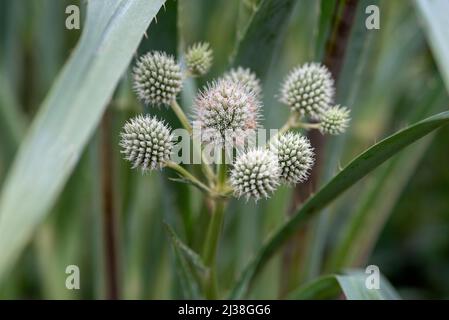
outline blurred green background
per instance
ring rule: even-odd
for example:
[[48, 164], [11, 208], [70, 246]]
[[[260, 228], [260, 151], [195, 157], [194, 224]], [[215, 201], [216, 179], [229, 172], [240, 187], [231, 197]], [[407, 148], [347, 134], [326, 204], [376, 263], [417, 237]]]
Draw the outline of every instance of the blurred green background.
[[[322, 273], [376, 264], [403, 298], [449, 298], [449, 126], [409, 147], [376, 170], [308, 224], [301, 240], [304, 244], [297, 269], [287, 285], [291, 289]], [[413, 2], [406, 0], [360, 1], [337, 88], [337, 102], [349, 106], [353, 119], [349, 132], [341, 137], [327, 139], [322, 182], [329, 180], [347, 162], [374, 143], [409, 124], [447, 109], [449, 104], [447, 89], [429, 46], [424, 28]], [[122, 160], [117, 143], [122, 125], [129, 117], [141, 112], [157, 113], [175, 127], [179, 125], [167, 109], [151, 110], [140, 105], [131, 90], [130, 67], [120, 83], [109, 108], [112, 121], [109, 134], [113, 142], [113, 189], [118, 221], [119, 243], [120, 290], [122, 298], [133, 299], [182, 298], [179, 277], [170, 243], [161, 224], [166, 220], [193, 249], [200, 247], [206, 230], [207, 212], [197, 191], [169, 180], [174, 174], [168, 172], [145, 175], [130, 170], [128, 164]], [[79, 299], [102, 298], [105, 294], [103, 248], [101, 218], [101, 168], [100, 129], [96, 130], [51, 212], [40, 225], [7, 276], [0, 280], [0, 299], [22, 298]], [[66, 5], [80, 4], [82, 20], [86, 13], [85, 3], [72, 0], [0, 0], [0, 186], [2, 185], [22, 139], [63, 64], [70, 56], [83, 30], [67, 30], [64, 26]], [[176, 55], [195, 41], [209, 41], [214, 51], [214, 67], [207, 76], [187, 84], [180, 103], [188, 112], [192, 105], [192, 92], [228, 69], [239, 33], [243, 29], [259, 0], [168, 0], [140, 44], [138, 55], [156, 48]], [[262, 79], [264, 90], [264, 128], [279, 128], [288, 116], [288, 110], [274, 98], [285, 74], [297, 64], [322, 60], [326, 38], [330, 28], [332, 7], [339, 1], [291, 0], [292, 9], [279, 30], [275, 30], [276, 50], [270, 53], [260, 52], [263, 68], [255, 70]], [[226, 216], [224, 234], [219, 251], [220, 278], [225, 287], [233, 281], [268, 234], [286, 219], [292, 191], [281, 188], [271, 199], [256, 204], [232, 200]], [[258, 278], [250, 294], [250, 298], [279, 298], [287, 290], [283, 276], [283, 255], [278, 253]], [[366, 30], [364, 8], [373, 2], [381, 8], [380, 30]], [[81, 289], [70, 291], [65, 288], [65, 267], [71, 264], [79, 265], [81, 272]], [[335, 246], [353, 230], [352, 246], [345, 254], [335, 253]], [[360, 228], [350, 229], [356, 222]]]

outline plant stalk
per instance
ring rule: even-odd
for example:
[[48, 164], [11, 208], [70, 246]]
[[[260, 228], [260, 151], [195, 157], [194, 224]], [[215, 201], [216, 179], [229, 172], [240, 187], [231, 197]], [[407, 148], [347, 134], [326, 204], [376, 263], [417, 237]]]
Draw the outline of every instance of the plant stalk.
[[118, 270], [118, 242], [117, 223], [116, 210], [114, 202], [113, 177], [112, 148], [112, 144], [110, 136], [111, 118], [110, 110], [106, 110], [101, 123], [101, 135], [102, 139], [101, 143], [102, 177], [103, 218], [104, 256], [106, 295], [106, 299], [113, 300], [119, 299]]
[[[211, 299], [216, 299], [218, 296], [218, 291], [216, 263], [216, 259], [219, 240], [224, 219], [225, 209], [225, 199], [220, 198], [216, 198], [214, 202], [214, 211], [212, 214], [205, 241], [203, 253], [203, 260], [206, 266], [208, 266], [210, 271], [205, 283], [204, 289], [206, 298]], [[225, 151], [223, 148], [221, 155], [221, 160], [217, 168], [217, 193], [222, 193], [226, 187], [226, 171], [227, 169], [225, 161]]]

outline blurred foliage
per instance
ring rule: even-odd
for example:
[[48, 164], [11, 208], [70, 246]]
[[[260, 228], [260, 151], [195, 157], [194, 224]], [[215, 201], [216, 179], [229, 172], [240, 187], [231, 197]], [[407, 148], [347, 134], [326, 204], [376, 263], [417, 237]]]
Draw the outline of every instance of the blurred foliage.
[[[444, 277], [449, 270], [449, 202], [449, 155], [448, 151], [449, 131], [447, 127], [407, 149], [366, 178], [323, 212], [324, 220], [315, 219], [307, 226], [313, 231], [307, 239], [309, 248], [318, 248], [322, 254], [310, 256], [298, 272], [305, 272], [303, 277], [293, 277], [295, 286], [315, 275], [351, 267], [363, 267], [372, 263], [377, 265], [403, 298], [449, 298], [449, 278]], [[407, 0], [394, 1], [380, 0], [381, 30], [366, 31], [362, 25], [366, 1], [362, 1], [341, 78], [338, 101], [351, 107], [353, 119], [350, 131], [343, 137], [329, 139], [322, 181], [330, 179], [340, 167], [375, 142], [407, 125], [448, 108], [449, 101], [441, 76], [412, 3]], [[195, 190], [168, 180], [172, 173], [144, 175], [130, 169], [122, 159], [117, 145], [119, 130], [129, 117], [140, 112], [150, 112], [138, 103], [132, 91], [128, 72], [123, 78], [111, 102], [112, 126], [115, 203], [118, 210], [121, 297], [134, 299], [181, 298], [183, 294], [172, 246], [163, 226], [166, 221], [188, 245], [197, 250], [201, 247], [208, 219], [207, 206]], [[51, 213], [40, 226], [10, 273], [0, 281], [0, 298], [104, 298], [103, 248], [101, 218], [99, 132], [95, 132]], [[79, 39], [80, 31], [64, 29], [65, 7], [69, 4], [79, 4], [85, 17], [85, 1], [63, 0], [0, 0], [0, 187], [28, 126], [55, 79]], [[196, 41], [209, 41], [215, 52], [213, 69], [206, 77], [187, 84], [181, 100], [187, 112], [192, 105], [192, 95], [208, 81], [220, 75], [229, 67], [238, 40], [263, 0], [169, 0], [157, 16], [157, 23], [151, 25], [136, 55], [156, 48], [179, 56], [182, 49]], [[289, 111], [274, 99], [284, 75], [295, 65], [321, 58], [325, 40], [329, 32], [333, 1], [286, 0], [290, 12], [285, 18], [285, 30], [275, 35], [276, 52], [266, 55], [261, 44], [260, 58], [275, 57], [264, 66], [264, 127], [277, 129], [285, 120]], [[292, 190], [282, 188], [268, 201], [264, 200], [256, 204], [232, 200], [228, 209], [218, 258], [221, 283], [228, 289], [266, 237], [286, 219]], [[279, 298], [282, 257], [277, 254], [258, 277], [250, 294], [251, 298]], [[349, 223], [355, 215], [367, 220], [354, 239], [359, 243], [341, 264], [333, 264], [332, 255], [346, 234]], [[81, 291], [70, 291], [65, 288], [65, 266], [77, 264], [81, 271]], [[179, 125], [167, 109], [154, 111], [174, 126]]]

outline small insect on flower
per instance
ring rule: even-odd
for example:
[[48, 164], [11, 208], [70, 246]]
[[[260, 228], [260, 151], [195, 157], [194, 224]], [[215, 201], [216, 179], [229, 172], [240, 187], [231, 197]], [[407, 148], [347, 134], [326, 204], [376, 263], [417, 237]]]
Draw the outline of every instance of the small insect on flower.
[[171, 129], [163, 122], [154, 117], [147, 115], [139, 115], [126, 123], [121, 134], [120, 146], [122, 147], [121, 153], [124, 154], [124, 158], [132, 163], [132, 169], [139, 167], [144, 171], [163, 168], [170, 159], [172, 148], [173, 150], [173, 137], [171, 133]]
[[255, 73], [248, 68], [243, 68], [239, 66], [238, 68], [234, 68], [226, 72], [223, 76], [224, 79], [235, 82], [240, 82], [251, 91], [255, 94], [258, 99], [260, 99], [262, 94], [262, 89], [260, 81], [257, 77]]
[[290, 72], [285, 79], [282, 85], [280, 95], [280, 101], [290, 107], [293, 112], [297, 112], [302, 116], [306, 115], [319, 120], [323, 112], [329, 108], [332, 102], [334, 93], [334, 82], [328, 69], [323, 65], [316, 63], [309, 63], [304, 65], [297, 67]]
[[212, 65], [213, 59], [213, 52], [210, 47], [209, 43], [197, 43], [189, 47], [185, 56], [187, 68], [190, 73], [194, 76], [200, 76], [206, 74], [210, 69]]
[[281, 172], [276, 155], [268, 149], [262, 148], [254, 149], [237, 157], [230, 175], [230, 182], [234, 190], [234, 194], [238, 197], [244, 196], [247, 200], [252, 197], [257, 201], [262, 197], [267, 198], [275, 191], [279, 184], [279, 178]]
[[139, 99], [147, 105], [150, 104], [155, 106], [168, 105], [174, 100], [182, 88], [182, 77], [183, 79], [181, 68], [175, 61], [173, 56], [167, 54], [164, 52], [154, 51], [141, 56], [133, 70], [134, 85], [134, 89]]
[[345, 107], [341, 107], [338, 105], [333, 107], [332, 107], [326, 111], [323, 115], [321, 119], [320, 126], [320, 130], [322, 134], [338, 135], [344, 133], [349, 126], [350, 118], [350, 111]]
[[273, 142], [269, 146], [272, 151], [277, 155], [281, 172], [281, 182], [291, 185], [299, 183], [308, 179], [310, 169], [311, 169], [314, 163], [314, 153], [309, 140], [305, 137], [298, 133], [289, 132], [287, 133], [275, 138]]
[[255, 94], [239, 82], [234, 82], [222, 79], [221, 80], [208, 84], [204, 90], [196, 97], [193, 126], [198, 129], [201, 135], [200, 138], [202, 142], [211, 143], [217, 146], [225, 146], [228, 142], [237, 147], [242, 146], [253, 134], [257, 128], [260, 116], [259, 112], [261, 105]]

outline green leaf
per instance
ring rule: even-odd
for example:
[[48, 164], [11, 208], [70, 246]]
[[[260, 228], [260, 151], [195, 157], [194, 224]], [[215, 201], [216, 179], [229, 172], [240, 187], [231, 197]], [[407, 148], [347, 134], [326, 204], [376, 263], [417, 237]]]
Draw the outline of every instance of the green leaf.
[[438, 66], [446, 85], [446, 89], [449, 91], [449, 21], [448, 17], [449, 7], [449, 1], [445, 0], [434, 0], [430, 1], [426, 0], [415, 0], [416, 7], [422, 18], [429, 43]]
[[410, 144], [442, 126], [449, 123], [449, 112], [444, 112], [428, 118], [398, 132], [374, 145], [353, 160], [318, 192], [307, 200], [299, 211], [274, 234], [260, 250], [243, 272], [234, 289], [231, 294], [231, 298], [239, 298], [246, 294], [249, 285], [257, 273], [269, 259], [296, 231], [304, 222], [369, 173], [397, 153], [402, 149]]
[[324, 299], [335, 298], [339, 293], [343, 293], [347, 300], [397, 300], [401, 298], [399, 296], [386, 278], [380, 275], [379, 282], [379, 289], [369, 289], [366, 285], [367, 277], [371, 276], [365, 273], [361, 270], [355, 270], [342, 275], [329, 275], [323, 276], [302, 286], [288, 295], [289, 299], [301, 300], [310, 299]]
[[295, 0], [261, 0], [257, 7], [254, 11], [246, 28], [243, 32], [238, 32], [237, 37], [237, 41], [232, 60], [234, 65], [240, 65], [252, 69], [260, 78], [264, 78], [280, 46], [280, 42], [283, 38], [290, 16], [293, 11]]
[[174, 248], [175, 256], [179, 266], [178, 271], [180, 275], [181, 284], [184, 292], [184, 298], [189, 299], [193, 299], [201, 297], [200, 291], [201, 285], [201, 281], [207, 274], [209, 269], [204, 264], [200, 256], [186, 245], [179, 238], [171, 227], [166, 223], [164, 223], [168, 234]]
[[79, 44], [61, 72], [33, 122], [29, 131], [20, 148], [0, 195], [0, 278], [14, 261], [38, 224], [49, 211], [62, 189], [79, 158], [84, 147], [98, 124], [120, 78], [126, 69], [146, 29], [163, 4], [165, 0], [90, 0], [88, 4], [87, 18]]

